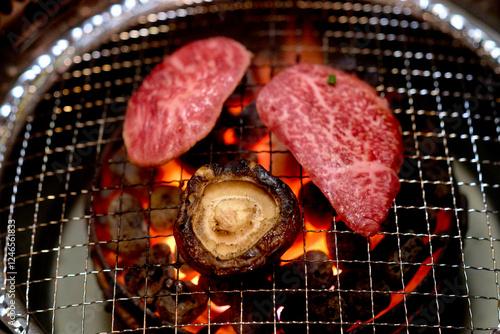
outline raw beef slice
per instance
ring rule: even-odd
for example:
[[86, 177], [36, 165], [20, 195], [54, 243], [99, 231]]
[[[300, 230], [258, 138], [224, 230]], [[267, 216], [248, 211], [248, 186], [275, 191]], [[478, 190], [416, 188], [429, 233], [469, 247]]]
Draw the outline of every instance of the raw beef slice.
[[213, 128], [221, 112], [224, 103], [238, 85], [250, 64], [251, 54], [243, 45], [229, 38], [215, 37], [190, 43], [174, 52], [152, 70], [151, 74], [145, 79], [138, 90], [129, 101], [124, 125], [123, 136], [129, 158], [134, 164], [142, 166], [160, 165], [186, 152], [198, 141], [204, 138]]
[[[323, 65], [299, 64], [286, 69], [274, 77], [260, 92], [257, 101], [257, 107], [262, 121], [291, 151], [315, 184], [321, 189], [343, 221], [356, 232], [364, 236], [370, 236], [379, 231], [380, 225], [385, 219], [400, 186], [398, 175], [400, 165], [403, 160], [403, 148], [400, 125], [384, 99], [380, 98], [374, 89], [357, 77]], [[336, 75], [336, 83], [332, 85], [328, 84], [330, 75]]]

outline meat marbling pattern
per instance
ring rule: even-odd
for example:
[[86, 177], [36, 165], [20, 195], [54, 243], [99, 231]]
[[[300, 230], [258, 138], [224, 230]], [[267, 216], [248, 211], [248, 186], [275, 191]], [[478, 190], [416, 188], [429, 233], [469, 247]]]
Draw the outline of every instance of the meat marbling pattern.
[[[285, 69], [273, 78], [260, 92], [257, 101], [257, 107], [262, 121], [289, 149], [316, 185], [321, 189], [343, 221], [356, 232], [364, 236], [370, 236], [378, 232], [389, 211], [393, 201], [400, 188], [398, 174], [403, 158], [403, 147], [400, 125], [384, 98], [380, 98], [373, 88], [355, 76], [324, 65], [300, 64]], [[329, 85], [328, 80], [330, 75], [336, 75], [336, 84]]]
[[124, 126], [123, 136], [129, 158], [134, 164], [142, 166], [160, 165], [186, 152], [197, 142], [205, 137], [213, 128], [221, 112], [224, 103], [238, 85], [250, 64], [251, 54], [243, 45], [229, 38], [223, 37], [214, 37], [189, 43], [174, 52], [160, 64], [156, 66], [129, 101]]

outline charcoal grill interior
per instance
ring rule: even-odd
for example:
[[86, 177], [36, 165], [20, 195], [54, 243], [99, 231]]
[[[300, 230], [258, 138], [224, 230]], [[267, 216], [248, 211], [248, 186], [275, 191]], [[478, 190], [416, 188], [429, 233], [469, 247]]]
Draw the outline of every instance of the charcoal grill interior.
[[[183, 4], [161, 3], [154, 6], [128, 1], [88, 20], [54, 44], [66, 58], [38, 58], [35, 63], [43, 74], [49, 70], [57, 75], [14, 88], [2, 103], [2, 138], [7, 138], [1, 157], [0, 214], [4, 245], [7, 236], [6, 221], [15, 221], [16, 248], [15, 259], [17, 299], [16, 317], [29, 333], [86, 333], [171, 332], [229, 333], [251, 331], [266, 333], [374, 332], [490, 333], [499, 326], [500, 287], [496, 257], [499, 233], [500, 145], [500, 66], [488, 55], [489, 45], [476, 43], [439, 15], [438, 7], [408, 2], [308, 1], [196, 1]], [[154, 308], [144, 306], [150, 296], [131, 293], [123, 282], [127, 271], [138, 266], [122, 260], [107, 248], [110, 240], [99, 236], [100, 222], [109, 215], [101, 208], [109, 195], [145, 190], [148, 195], [159, 183], [182, 187], [197, 166], [210, 162], [227, 162], [244, 158], [258, 160], [269, 171], [295, 187], [305, 217], [299, 247], [258, 286], [244, 281], [230, 286], [208, 283], [197, 277], [195, 283], [210, 290], [209, 294], [184, 288], [172, 289], [175, 303], [174, 321], [165, 321]], [[353, 73], [368, 82], [389, 102], [401, 124], [406, 145], [405, 160], [400, 173], [402, 188], [383, 231], [369, 242], [346, 230], [292, 157], [259, 122], [253, 102], [260, 88], [282, 69], [299, 62], [325, 63]], [[122, 145], [121, 131], [128, 99], [151, 69], [172, 51], [193, 40], [218, 35], [233, 37], [254, 53], [252, 67], [227, 103], [213, 133], [175, 162], [176, 169], [149, 170], [142, 179], [131, 182], [123, 174], [109, 182], [105, 177], [111, 168], [130, 166], [127, 161], [112, 154]], [[179, 320], [180, 301], [204, 294], [209, 300], [203, 316], [188, 324]], [[298, 286], [283, 284], [283, 268], [290, 268], [300, 278], [300, 267], [311, 271]], [[173, 250], [171, 267], [177, 277], [191, 277]], [[312, 268], [336, 267], [325, 281], [312, 279]], [[303, 253], [318, 249], [322, 237], [329, 257], [304, 258]], [[152, 245], [171, 236], [149, 230], [147, 245]], [[110, 34], [98, 29], [108, 20], [121, 20]], [[213, 302], [218, 298], [229, 298], [231, 306], [218, 306]], [[4, 246], [4, 278], [8, 278], [7, 253]], [[155, 210], [146, 204], [145, 215]]]

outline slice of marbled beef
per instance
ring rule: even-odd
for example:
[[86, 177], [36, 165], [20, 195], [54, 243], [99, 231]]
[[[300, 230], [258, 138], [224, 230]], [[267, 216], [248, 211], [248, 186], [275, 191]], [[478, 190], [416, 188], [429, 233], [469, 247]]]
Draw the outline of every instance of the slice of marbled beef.
[[[257, 108], [263, 122], [289, 149], [313, 181], [327, 197], [341, 219], [354, 231], [364, 236], [371, 236], [379, 231], [380, 225], [385, 219], [393, 201], [401, 186], [398, 176], [399, 168], [403, 160], [403, 148], [400, 124], [388, 106], [386, 100], [381, 98], [373, 88], [356, 76], [324, 65], [300, 64], [285, 69], [275, 76], [261, 91], [257, 99]], [[336, 77], [335, 84], [329, 83], [330, 74]]]
[[233, 92], [246, 72], [250, 64], [251, 54], [245, 47], [236, 41], [225, 37], [213, 37], [192, 42], [175, 51], [153, 69], [129, 101], [124, 125], [123, 136], [128, 155], [132, 163], [142, 166], [160, 165], [185, 153], [212, 130], [222, 110], [224, 102]]

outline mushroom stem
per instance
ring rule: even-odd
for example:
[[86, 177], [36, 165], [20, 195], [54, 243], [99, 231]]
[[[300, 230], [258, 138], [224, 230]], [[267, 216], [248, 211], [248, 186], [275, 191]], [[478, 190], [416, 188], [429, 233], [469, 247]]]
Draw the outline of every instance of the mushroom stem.
[[200, 219], [193, 220], [193, 229], [204, 245], [213, 255], [222, 259], [234, 258], [244, 253], [249, 249], [276, 224], [279, 211], [278, 205], [272, 196], [252, 182], [231, 180], [207, 185], [204, 190], [201, 204]]
[[214, 216], [215, 223], [214, 228], [215, 232], [224, 234], [233, 234], [249, 225], [251, 225], [254, 220], [257, 220], [258, 213], [263, 214], [258, 211], [258, 206], [249, 199], [241, 198], [231, 198], [229, 199], [221, 200], [215, 205]]

